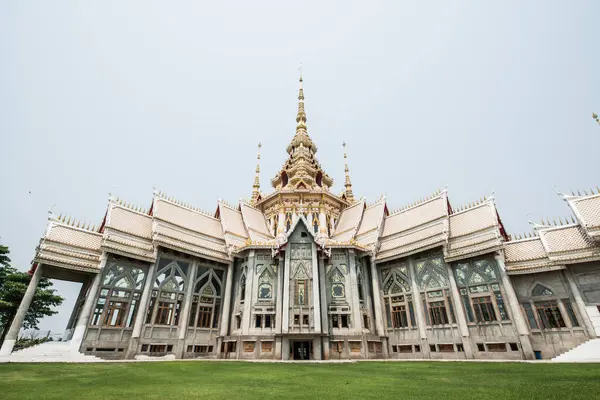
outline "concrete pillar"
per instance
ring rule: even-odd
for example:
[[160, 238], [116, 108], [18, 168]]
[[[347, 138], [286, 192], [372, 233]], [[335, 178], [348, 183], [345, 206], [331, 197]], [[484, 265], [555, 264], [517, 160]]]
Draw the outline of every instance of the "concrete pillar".
[[462, 301], [452, 268], [449, 264], [446, 264], [448, 273], [448, 279], [450, 284], [450, 288], [453, 304], [454, 302], [454, 307], [453, 307], [460, 333], [462, 338], [463, 348], [467, 359], [471, 359], [474, 358], [473, 348], [467, 323], [466, 316]]
[[278, 216], [278, 225], [277, 236], [283, 235], [286, 231], [285, 226], [285, 214], [284, 209], [285, 208], [281, 207]]
[[254, 284], [256, 276], [255, 265], [256, 254], [255, 250], [250, 250], [248, 258], [247, 270], [246, 279], [246, 288], [245, 293], [244, 308], [242, 318], [242, 335], [248, 335], [251, 323], [252, 303], [255, 301]]
[[373, 300], [374, 308], [373, 313], [375, 325], [375, 334], [379, 336], [385, 336], [384, 320], [385, 316], [383, 312], [381, 297], [381, 293], [379, 283], [379, 276], [376, 267], [374, 254], [370, 257], [371, 283], [373, 295]]
[[[229, 332], [230, 323], [231, 317], [231, 307], [233, 286], [234, 266], [234, 260], [228, 265], [225, 287], [225, 292], [223, 302], [223, 310], [221, 314], [220, 336], [228, 336]], [[220, 352], [220, 346], [217, 351]]]
[[195, 259], [191, 264], [187, 276], [187, 284], [183, 302], [183, 306], [179, 320], [178, 333], [178, 347], [176, 351], [176, 358], [182, 358], [185, 351], [185, 339], [187, 335], [189, 317], [191, 308], [192, 298], [194, 290], [194, 285], [198, 263]]
[[132, 358], [137, 353], [137, 349], [143, 326], [145, 322], [147, 310], [148, 307], [154, 280], [154, 276], [158, 261], [158, 257], [157, 260], [149, 266], [147, 273], [141, 298], [140, 297], [138, 309], [134, 322], [131, 339], [128, 348], [126, 358], [128, 359]]
[[430, 350], [427, 338], [426, 321], [425, 314], [426, 310], [423, 310], [423, 303], [421, 299], [420, 291], [416, 279], [416, 271], [414, 265], [413, 258], [408, 259], [409, 264], [413, 301], [419, 333], [421, 341], [421, 350], [425, 358], [430, 358]]
[[92, 281], [85, 301], [78, 319], [71, 339], [70, 348], [72, 352], [79, 352], [89, 321], [92, 310], [94, 308], [103, 274], [105, 265], [108, 256], [104, 255], [101, 260], [100, 269], [94, 277]]
[[352, 328], [351, 330], [358, 334], [362, 334], [362, 316], [358, 291], [357, 277], [355, 257], [356, 257], [356, 252], [352, 249], [348, 250], [349, 265], [350, 291], [352, 295], [351, 302], [352, 320], [353, 318]]
[[[318, 265], [317, 248], [316, 243], [313, 242], [311, 256], [312, 254], [312, 282], [313, 304], [313, 316], [314, 332], [318, 334], [322, 333], [321, 314], [321, 302], [320, 297], [319, 282], [320, 278]], [[321, 355], [319, 353], [319, 358], [315, 359], [321, 359]]]
[[[321, 332], [326, 335], [329, 335], [329, 325], [327, 295], [327, 286], [325, 266], [325, 260], [322, 256], [319, 259], [319, 272], [321, 304], [320, 312], [321, 322]], [[328, 353], [328, 350], [325, 351]]]
[[[283, 296], [282, 329], [281, 334], [287, 334], [289, 330], [289, 320], [290, 298], [290, 278], [291, 268], [290, 263], [291, 257], [291, 253], [289, 243], [286, 248], [285, 253], [283, 289]], [[289, 356], [287, 353], [289, 350], [289, 342], [286, 340], [284, 340], [282, 350], [282, 355], [284, 360]], [[286, 346], [288, 346], [286, 351]]]
[[23, 298], [18, 308], [1, 348], [0, 349], [0, 356], [10, 355], [13, 349], [24, 320], [34, 296], [39, 282], [42, 276], [43, 269], [42, 264], [38, 264], [32, 276]]
[[578, 312], [589, 337], [594, 338], [599, 334], [595, 330], [593, 325], [587, 313], [585, 303], [582, 297], [573, 275], [572, 271], [567, 268], [563, 270], [568, 282], [576, 304]]
[[319, 218], [319, 232], [325, 236], [327, 236], [327, 222], [324, 207], [322, 206], [320, 207]]
[[330, 346], [329, 337], [327, 336], [323, 336], [322, 339], [322, 343], [323, 359], [325, 360], [329, 360], [330, 358]]
[[530, 332], [522, 312], [515, 292], [505, 267], [503, 255], [496, 253], [494, 257], [498, 265], [498, 269], [501, 277], [502, 283], [507, 299], [511, 311], [513, 323], [517, 329], [525, 359], [535, 359], [535, 358], [529, 334]]
[[317, 360], [322, 360], [323, 358], [322, 345], [322, 341], [320, 336], [312, 341], [313, 345], [313, 352], [312, 359]]
[[89, 279], [85, 279], [82, 285], [79, 293], [74, 305], [73, 309], [61, 341], [67, 341], [71, 340], [75, 326], [81, 312], [82, 308], [82, 304], [85, 300], [84, 298], [91, 286], [93, 278]]
[[289, 355], [290, 351], [290, 340], [286, 337], [282, 337], [282, 360], [288, 360], [290, 359]]

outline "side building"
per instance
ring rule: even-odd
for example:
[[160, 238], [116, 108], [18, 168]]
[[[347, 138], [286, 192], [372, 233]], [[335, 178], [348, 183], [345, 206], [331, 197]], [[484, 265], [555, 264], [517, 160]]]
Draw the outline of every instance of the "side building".
[[445, 189], [392, 213], [383, 197], [370, 204], [354, 196], [347, 162], [342, 193], [332, 194], [333, 179], [324, 171], [316, 158], [317, 147], [307, 133], [303, 89], [301, 80], [295, 134], [287, 148], [288, 158], [271, 181], [273, 192], [264, 195], [260, 189], [258, 165], [250, 199], [233, 206], [219, 199], [215, 212], [207, 213], [155, 190], [149, 211], [110, 196], [105, 216], [98, 228], [51, 215], [32, 262], [30, 285], [2, 345], [0, 355], [10, 354], [41, 276], [83, 283], [65, 334], [74, 351], [111, 359], [130, 359], [147, 357], [249, 359], [538, 359], [555, 357], [599, 335], [600, 331], [600, 193], [559, 194], [571, 210], [571, 220], [533, 224], [531, 234], [515, 238], [506, 234], [493, 195], [455, 210]]

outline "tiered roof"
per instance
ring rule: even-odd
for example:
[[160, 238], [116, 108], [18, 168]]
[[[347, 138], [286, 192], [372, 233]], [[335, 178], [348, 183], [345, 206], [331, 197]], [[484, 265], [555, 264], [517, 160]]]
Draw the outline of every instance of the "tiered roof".
[[[268, 248], [276, 250], [285, 244], [292, 230], [276, 238], [271, 230], [263, 206], [271, 200], [287, 196], [286, 202], [298, 196], [300, 206], [306, 193], [320, 197], [319, 209], [324, 212], [323, 199], [331, 200], [341, 213], [330, 237], [322, 230], [314, 237], [321, 248], [348, 247], [370, 253], [380, 263], [442, 246], [447, 263], [497, 251], [504, 251], [508, 273], [518, 273], [561, 268], [566, 264], [600, 259], [600, 190], [568, 195], [560, 194], [570, 207], [575, 217], [572, 222], [553, 226], [549, 224], [534, 225], [534, 237], [512, 240], [506, 234], [498, 213], [493, 195], [455, 211], [450, 204], [446, 189], [389, 214], [385, 196], [368, 205], [364, 199], [355, 200], [346, 161], [344, 189], [339, 197], [329, 192], [333, 181], [320, 166], [315, 156], [317, 147], [307, 133], [302, 82], [300, 78], [296, 132], [287, 149], [289, 158], [272, 182], [276, 192], [264, 197], [260, 192], [258, 162], [251, 199], [234, 206], [220, 200], [214, 215], [155, 191], [149, 212], [110, 196], [104, 220], [98, 230], [64, 218], [51, 217], [35, 256], [35, 261], [61, 267], [89, 271], [97, 270], [104, 251], [147, 262], [156, 260], [158, 246], [221, 262], [230, 262], [236, 254], [251, 248]], [[293, 226], [302, 221], [313, 235], [313, 229], [300, 211], [296, 216]], [[283, 209], [285, 201], [281, 204], [269, 205], [272, 213]]]
[[575, 215], [571, 222], [560, 219], [558, 224], [551, 225], [549, 221], [541, 224], [532, 223], [534, 230], [534, 236], [510, 241], [504, 244], [507, 270], [512, 274], [525, 273], [541, 270], [560, 269], [568, 264], [600, 260], [600, 237], [598, 233], [600, 218], [600, 193], [570, 196], [559, 193], [568, 203]]

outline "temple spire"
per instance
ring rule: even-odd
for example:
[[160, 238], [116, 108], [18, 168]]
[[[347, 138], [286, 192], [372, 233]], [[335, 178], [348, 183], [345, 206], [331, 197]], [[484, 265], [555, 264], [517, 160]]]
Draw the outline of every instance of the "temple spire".
[[297, 125], [296, 130], [296, 134], [302, 133], [306, 134], [306, 115], [304, 107], [304, 100], [303, 83], [303, 79], [301, 74], [299, 80], [298, 108], [298, 111], [296, 119]]
[[258, 144], [257, 163], [255, 171], [255, 177], [253, 187], [251, 200], [251, 204], [255, 204], [257, 201], [259, 197], [260, 193], [260, 184], [259, 180], [260, 166], [259, 167], [260, 159], [260, 150], [262, 146], [263, 145], [259, 142]]
[[349, 173], [349, 169], [347, 161], [347, 156], [345, 148], [346, 148], [346, 143], [344, 142], [343, 141], [342, 145], [344, 149], [345, 174], [345, 185], [344, 183], [345, 188], [344, 193], [347, 200], [347, 201], [351, 203], [354, 202], [354, 197], [352, 189], [352, 186]]
[[303, 78], [301, 74], [299, 78], [298, 109], [296, 120], [297, 124], [296, 128], [296, 132], [291, 142], [287, 148], [287, 152], [291, 155], [294, 149], [299, 147], [303, 147], [310, 150], [314, 154], [317, 150], [316, 146], [309, 137], [307, 132], [305, 107], [304, 103]]

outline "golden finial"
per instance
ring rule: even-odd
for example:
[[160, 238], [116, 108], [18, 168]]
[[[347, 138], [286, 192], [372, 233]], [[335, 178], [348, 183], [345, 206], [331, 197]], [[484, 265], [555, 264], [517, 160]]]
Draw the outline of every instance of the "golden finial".
[[298, 109], [296, 121], [297, 121], [296, 134], [302, 133], [306, 133], [306, 115], [304, 107], [304, 101], [303, 82], [302, 73], [300, 73], [299, 82], [298, 106]]
[[58, 218], [58, 221], [60, 221], [62, 217], [62, 213], [61, 213]]
[[578, 188], [577, 193], [580, 197], [581, 195], [581, 194]]
[[349, 173], [349, 169], [347, 161], [346, 145], [346, 141], [342, 142], [342, 146], [344, 150], [344, 159], [345, 167], [344, 165], [345, 177], [345, 194], [346, 198], [349, 202], [353, 202], [354, 201], [354, 197], [352, 189], [352, 186]]
[[262, 146], [263, 145], [259, 142], [258, 144], [257, 161], [255, 172], [255, 177], [252, 192], [251, 200], [251, 204], [255, 204], [257, 201], [260, 194], [260, 184], [259, 180], [260, 166], [260, 150]]
[[599, 114], [593, 113], [592, 112], [592, 116], [595, 121], [600, 125], [600, 119], [598, 115]]

